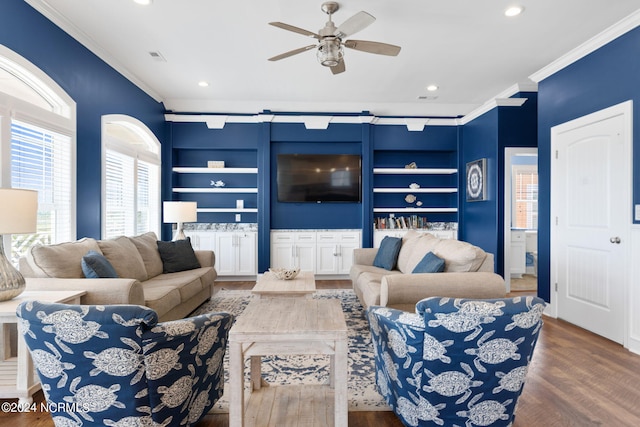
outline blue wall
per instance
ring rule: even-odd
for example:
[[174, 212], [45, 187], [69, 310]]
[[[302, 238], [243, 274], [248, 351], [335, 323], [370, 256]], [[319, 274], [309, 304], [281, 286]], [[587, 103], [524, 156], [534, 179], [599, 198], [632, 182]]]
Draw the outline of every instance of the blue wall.
[[[539, 109], [539, 218], [538, 267], [539, 295], [548, 300], [550, 296], [550, 192], [551, 188], [550, 177], [551, 145], [550, 133], [553, 126], [566, 122], [628, 100], [634, 100], [633, 120], [635, 124], [640, 123], [640, 38], [640, 28], [636, 28], [571, 65], [540, 82], [538, 95]], [[640, 204], [640, 176], [638, 167], [640, 163], [640, 138], [635, 130], [633, 142], [633, 204]]]
[[[525, 92], [514, 95], [514, 98], [527, 98], [521, 107], [498, 107], [491, 110], [463, 126], [462, 130], [460, 156], [460, 227], [459, 238], [472, 243], [495, 255], [496, 271], [502, 274], [504, 269], [504, 200], [505, 182], [504, 177], [505, 159], [504, 152], [506, 147], [535, 147], [537, 143], [537, 119], [538, 99], [536, 93]], [[466, 202], [466, 163], [482, 158], [487, 158], [486, 181], [487, 201]]]
[[164, 106], [157, 102], [32, 8], [22, 0], [1, 0], [0, 5], [0, 43], [32, 62], [56, 82], [75, 100], [77, 108], [77, 237], [87, 236], [99, 238], [101, 230], [101, 117], [106, 114], [125, 114], [136, 118], [146, 124], [162, 143], [165, 136]]

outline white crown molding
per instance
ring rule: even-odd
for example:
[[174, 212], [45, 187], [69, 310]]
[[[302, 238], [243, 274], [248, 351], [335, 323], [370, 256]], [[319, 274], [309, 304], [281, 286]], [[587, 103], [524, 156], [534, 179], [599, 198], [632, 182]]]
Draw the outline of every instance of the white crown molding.
[[488, 101], [480, 107], [468, 114], [458, 120], [458, 125], [464, 125], [472, 121], [496, 107], [521, 107], [527, 100], [527, 98], [510, 98], [514, 95], [521, 92], [537, 92], [537, 84], [532, 83], [515, 84], [501, 93], [493, 99]]
[[86, 47], [90, 51], [150, 96], [157, 102], [163, 102], [163, 97], [134, 74], [129, 71], [123, 64], [118, 61], [107, 51], [102, 48], [90, 37], [57, 12], [57, 11], [44, 0], [23, 0], [68, 34], [79, 43]]
[[640, 8], [638, 10], [602, 32], [588, 40], [579, 46], [530, 76], [531, 81], [538, 83], [582, 58], [637, 27], [640, 25]]
[[261, 123], [265, 122], [278, 123], [303, 123], [307, 129], [326, 129], [330, 123], [353, 124], [390, 125], [407, 126], [409, 131], [422, 131], [426, 125], [433, 126], [455, 126], [459, 124], [457, 119], [421, 118], [395, 118], [379, 117], [371, 115], [344, 116], [322, 115], [282, 115], [272, 114], [238, 115], [186, 114], [171, 114], [165, 114], [165, 120], [169, 122], [198, 123], [204, 123], [211, 129], [222, 129], [226, 123]]

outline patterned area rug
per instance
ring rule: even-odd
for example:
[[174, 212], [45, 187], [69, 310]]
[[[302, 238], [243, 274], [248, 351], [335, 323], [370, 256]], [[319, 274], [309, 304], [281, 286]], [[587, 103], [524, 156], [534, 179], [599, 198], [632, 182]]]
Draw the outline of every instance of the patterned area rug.
[[[348, 329], [349, 349], [348, 374], [348, 389], [349, 411], [386, 411], [391, 410], [376, 389], [374, 360], [368, 325], [363, 308], [352, 290], [318, 290], [313, 298], [337, 298], [341, 301]], [[294, 384], [329, 384], [329, 356], [315, 356], [301, 355], [299, 356], [264, 356], [262, 362], [262, 374], [264, 379], [271, 384], [277, 385]], [[253, 297], [250, 291], [227, 290], [222, 289], [208, 302], [197, 309], [194, 315], [206, 312], [223, 311], [239, 316]], [[228, 387], [225, 387], [225, 394], [214, 406], [211, 412], [228, 413]], [[228, 350], [225, 356], [225, 381], [228, 381]], [[244, 372], [248, 381], [248, 361]]]

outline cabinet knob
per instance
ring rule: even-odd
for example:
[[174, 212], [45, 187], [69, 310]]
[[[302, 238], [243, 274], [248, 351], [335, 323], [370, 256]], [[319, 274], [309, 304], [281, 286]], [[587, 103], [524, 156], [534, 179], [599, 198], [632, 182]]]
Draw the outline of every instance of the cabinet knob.
[[620, 237], [616, 236], [610, 238], [610, 242], [613, 244], [620, 244], [621, 242], [621, 241]]

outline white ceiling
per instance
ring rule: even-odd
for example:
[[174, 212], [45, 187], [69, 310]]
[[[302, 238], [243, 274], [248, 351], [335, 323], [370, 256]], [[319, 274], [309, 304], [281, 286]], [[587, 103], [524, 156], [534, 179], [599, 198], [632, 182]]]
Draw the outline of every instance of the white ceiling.
[[[365, 0], [343, 0], [333, 19], [337, 26], [359, 11], [364, 10], [376, 17], [376, 22], [349, 38], [378, 41], [402, 46], [397, 58], [345, 49], [346, 72], [336, 75], [318, 63], [313, 50], [275, 62], [266, 61], [269, 57], [314, 43], [314, 39], [268, 25], [272, 21], [279, 21], [316, 32], [323, 27], [328, 17], [320, 10], [322, 0], [231, 0], [226, 2], [209, 0], [154, 0], [150, 6], [141, 6], [129, 0], [25, 0], [172, 111], [179, 112], [256, 114], [264, 110], [306, 112], [358, 112], [366, 110], [378, 116], [463, 116], [517, 85], [532, 87], [530, 76], [639, 9], [639, 0]], [[525, 6], [525, 13], [513, 18], [504, 17], [504, 9], [515, 3]], [[155, 61], [148, 52], [159, 52], [167, 62]], [[438, 92], [426, 92], [428, 84], [439, 85]], [[431, 100], [419, 100], [418, 96], [437, 96]], [[204, 79], [210, 85], [204, 88], [197, 86]]]

